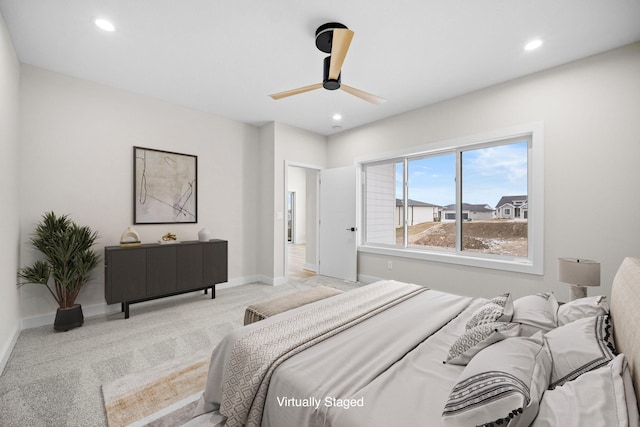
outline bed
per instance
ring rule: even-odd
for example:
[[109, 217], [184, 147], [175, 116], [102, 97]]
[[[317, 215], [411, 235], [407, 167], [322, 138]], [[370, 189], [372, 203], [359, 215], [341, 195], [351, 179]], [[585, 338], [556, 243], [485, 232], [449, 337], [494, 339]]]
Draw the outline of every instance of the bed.
[[489, 299], [464, 297], [393, 281], [382, 281], [285, 312], [236, 330], [224, 338], [213, 352], [206, 387], [191, 425], [284, 427], [313, 426], [349, 427], [366, 426], [531, 426], [535, 427], [599, 425], [631, 427], [639, 426], [638, 403], [634, 393], [640, 383], [640, 309], [640, 259], [625, 258], [615, 277], [610, 298], [590, 297], [559, 305], [552, 293], [542, 293], [514, 299], [507, 293]]

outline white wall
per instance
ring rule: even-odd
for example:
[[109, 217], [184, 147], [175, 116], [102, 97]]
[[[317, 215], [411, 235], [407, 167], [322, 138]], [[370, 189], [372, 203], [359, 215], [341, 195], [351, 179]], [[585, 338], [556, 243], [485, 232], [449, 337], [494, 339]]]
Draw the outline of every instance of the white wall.
[[[552, 290], [563, 300], [568, 299], [568, 286], [557, 282], [557, 257], [583, 257], [602, 262], [602, 286], [588, 292], [609, 294], [614, 273], [625, 256], [640, 256], [640, 222], [636, 213], [640, 211], [640, 167], [640, 42], [631, 45], [404, 114], [330, 137], [328, 144], [328, 167], [351, 165], [358, 156], [484, 133], [521, 124], [542, 121], [544, 125], [545, 214], [544, 277], [400, 258], [393, 259], [393, 270], [387, 270], [386, 256], [359, 253], [359, 274], [365, 278], [392, 278], [415, 282], [456, 293], [487, 296], [510, 290], [517, 295]], [[612, 219], [606, 212], [613, 206], [621, 215]]]
[[[181, 240], [195, 240], [200, 227], [208, 227], [214, 237], [229, 240], [229, 282], [242, 283], [257, 279], [257, 256], [256, 247], [259, 169], [259, 129], [252, 126], [44, 70], [23, 64], [21, 77], [20, 178], [21, 233], [24, 241], [45, 211], [52, 210], [59, 214], [70, 214], [71, 218], [98, 231], [100, 235], [98, 250], [103, 254], [103, 246], [118, 244], [121, 234], [132, 222], [133, 145], [198, 155], [198, 224], [135, 225], [143, 242], [155, 242], [165, 233], [171, 231]], [[50, 316], [52, 321], [56, 306], [43, 287], [30, 286], [21, 288], [22, 316], [26, 318]], [[80, 293], [78, 300], [84, 307], [104, 307], [104, 280], [102, 268], [98, 268], [95, 277]], [[21, 244], [21, 261], [23, 265], [32, 262], [35, 253], [27, 246]]]
[[291, 162], [301, 166], [316, 166], [322, 168], [326, 166], [327, 149], [326, 144], [326, 137], [280, 123], [272, 123], [261, 128], [261, 149], [263, 153], [261, 167], [261, 187], [263, 191], [261, 201], [262, 210], [261, 215], [265, 216], [260, 222], [262, 228], [261, 233], [266, 233], [260, 245], [263, 250], [259, 255], [269, 257], [273, 254], [273, 259], [260, 260], [262, 279], [272, 284], [286, 283], [285, 269], [286, 230], [285, 226], [286, 210], [285, 198], [286, 194], [285, 171], [287, 162]]
[[0, 223], [0, 295], [0, 375], [3, 370], [18, 335], [20, 323], [18, 291], [16, 285], [16, 272], [19, 266], [20, 229], [19, 224], [20, 209], [19, 204], [19, 166], [18, 162], [19, 132], [18, 126], [20, 66], [3, 18], [0, 13], [0, 183], [0, 198], [3, 206]]
[[[215, 237], [229, 240], [229, 277], [235, 284], [260, 279], [279, 284], [284, 277], [285, 229], [285, 162], [335, 168], [353, 163], [358, 156], [492, 131], [534, 121], [545, 122], [545, 276], [536, 276], [396, 258], [392, 270], [387, 270], [386, 257], [360, 253], [359, 272], [362, 278], [392, 277], [464, 294], [490, 296], [509, 289], [521, 294], [554, 289], [562, 300], [568, 296], [567, 286], [556, 283], [556, 259], [561, 256], [593, 258], [602, 261], [603, 287], [595, 291], [608, 294], [610, 280], [625, 255], [640, 256], [640, 222], [633, 219], [640, 206], [640, 168], [635, 167], [640, 154], [640, 43], [434, 105], [328, 138], [275, 122], [259, 128], [25, 65], [20, 68], [3, 25], [0, 31], [0, 126], [2, 149], [0, 174], [4, 182], [20, 182], [19, 191], [3, 185], [1, 197], [21, 209], [3, 211], [3, 255], [0, 261], [1, 279], [11, 285], [0, 287], [0, 320], [9, 320], [0, 326], [0, 351], [11, 344], [17, 318], [15, 282], [16, 266], [32, 262], [34, 254], [23, 244], [44, 211], [53, 209], [100, 231], [100, 246], [116, 244], [122, 232], [132, 221], [132, 146], [136, 145], [198, 155], [199, 174], [199, 224], [136, 226], [144, 241], [154, 241], [169, 230], [184, 240], [195, 238], [200, 227], [207, 226]], [[27, 287], [20, 292], [23, 319], [53, 317], [56, 306], [43, 288]], [[79, 301], [85, 307], [104, 306], [102, 271], [98, 269], [96, 277], [80, 294]], [[628, 215], [613, 220], [585, 206], [617, 206]], [[15, 112], [20, 103], [20, 119]]]
[[275, 233], [274, 229], [276, 222], [276, 209], [283, 210], [282, 205], [276, 206], [274, 197], [275, 191], [281, 191], [274, 186], [275, 146], [275, 123], [270, 123], [260, 128], [260, 144], [259, 149], [260, 157], [259, 174], [260, 178], [259, 183], [259, 202], [260, 210], [256, 212], [259, 225], [257, 246], [259, 250], [257, 254], [258, 269], [262, 281], [273, 285], [274, 271], [274, 237]]

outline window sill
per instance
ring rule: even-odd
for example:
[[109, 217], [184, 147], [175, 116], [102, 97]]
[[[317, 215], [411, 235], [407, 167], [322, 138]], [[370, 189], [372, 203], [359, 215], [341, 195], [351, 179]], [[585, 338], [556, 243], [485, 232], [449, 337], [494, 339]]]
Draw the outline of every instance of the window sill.
[[458, 253], [450, 252], [452, 253], [384, 247], [366, 245], [362, 245], [357, 248], [359, 252], [413, 259], [453, 264], [506, 271], [538, 275], [543, 275], [543, 270], [542, 261], [534, 262], [529, 259], [517, 259], [498, 256], [493, 257], [468, 255], [462, 255]]

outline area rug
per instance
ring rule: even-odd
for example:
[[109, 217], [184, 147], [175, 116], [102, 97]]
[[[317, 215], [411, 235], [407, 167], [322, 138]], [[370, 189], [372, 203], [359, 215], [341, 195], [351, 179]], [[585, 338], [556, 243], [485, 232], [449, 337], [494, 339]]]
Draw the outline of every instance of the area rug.
[[189, 421], [205, 386], [209, 364], [210, 350], [181, 358], [175, 359], [153, 368], [125, 376], [102, 386], [105, 408], [109, 427], [140, 426], [179, 426]]

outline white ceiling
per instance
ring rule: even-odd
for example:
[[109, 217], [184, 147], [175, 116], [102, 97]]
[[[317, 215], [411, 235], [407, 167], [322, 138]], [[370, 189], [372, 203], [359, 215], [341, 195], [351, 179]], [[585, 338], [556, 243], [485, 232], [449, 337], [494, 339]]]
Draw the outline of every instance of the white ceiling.
[[[326, 0], [313, 2], [297, 0], [0, 0], [0, 8], [21, 62], [175, 103], [254, 125], [275, 121], [328, 135], [640, 40], [640, 0]], [[323, 53], [315, 48], [315, 29], [326, 22], [342, 22], [356, 33], [342, 69], [343, 83], [385, 98], [388, 102], [375, 106], [341, 91], [318, 90], [276, 101], [266, 95], [321, 82]], [[106, 34], [92, 23], [97, 16], [112, 20], [118, 31]], [[544, 44], [539, 50], [524, 52], [524, 44], [534, 38], [544, 39]], [[332, 118], [333, 113], [343, 114], [338, 129]]]

